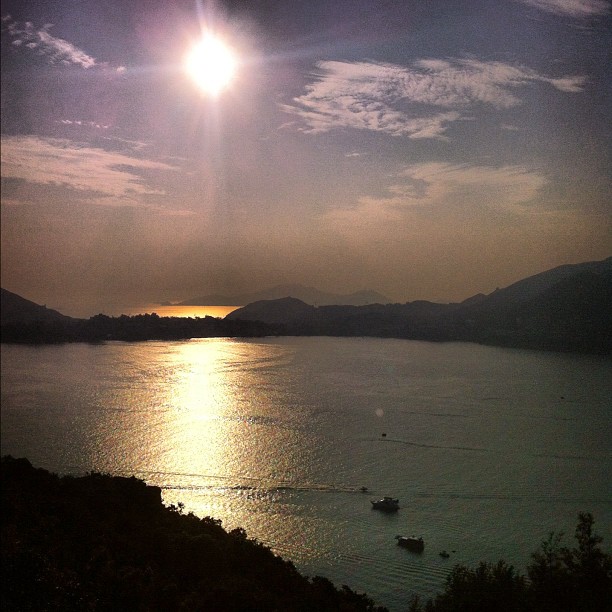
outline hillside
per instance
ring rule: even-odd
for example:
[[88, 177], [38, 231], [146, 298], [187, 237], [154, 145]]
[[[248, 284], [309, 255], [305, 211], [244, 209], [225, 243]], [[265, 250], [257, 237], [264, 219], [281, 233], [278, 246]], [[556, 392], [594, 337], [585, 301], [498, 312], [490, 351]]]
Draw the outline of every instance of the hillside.
[[323, 292], [315, 288], [294, 284], [290, 285], [280, 285], [258, 292], [245, 294], [227, 295], [210, 295], [193, 298], [183, 301], [178, 305], [210, 305], [244, 305], [263, 300], [273, 300], [291, 297], [311, 305], [365, 305], [375, 303], [388, 303], [389, 301], [386, 297], [374, 291], [365, 290], [349, 294], [339, 294]]
[[[300, 574], [292, 563], [283, 559], [239, 529], [226, 532], [218, 519], [185, 514], [180, 506], [163, 506], [160, 489], [140, 480], [91, 472], [84, 477], [60, 476], [33, 467], [27, 460], [4, 456], [1, 463], [2, 543], [1, 556], [2, 566], [0, 600], [3, 610], [43, 610], [115, 612], [121, 610], [136, 612], [205, 610], [211, 612], [312, 612], [386, 612], [365, 595], [354, 592], [348, 586], [336, 587], [325, 577], [308, 578]], [[610, 609], [612, 589], [612, 558], [602, 547], [603, 538], [594, 531], [594, 518], [590, 513], [580, 512], [575, 533], [577, 545], [573, 548], [560, 545], [562, 534], [552, 533], [532, 555], [526, 578], [501, 559], [497, 564], [482, 562], [474, 569], [461, 565], [454, 566], [447, 579], [444, 591], [425, 603], [413, 597], [409, 609], [415, 612], [486, 611], [528, 612], [545, 611], [599, 612]]]
[[111, 340], [129, 341], [160, 340], [171, 340], [212, 337], [258, 337], [275, 334], [276, 328], [257, 322], [232, 321], [208, 316], [203, 318], [161, 317], [154, 313], [141, 315], [112, 317], [101, 314], [85, 319], [72, 318], [32, 302], [2, 288], [0, 336], [3, 343], [45, 344], [71, 342], [101, 342]]
[[475, 296], [459, 304], [438, 304], [422, 301], [403, 304], [376, 304], [365, 306], [310, 306], [298, 300], [259, 301], [230, 313], [226, 318], [231, 320], [258, 321], [281, 326], [281, 333], [292, 335], [355, 335], [445, 341], [462, 341], [550, 350], [610, 353], [612, 349], [612, 257], [602, 261], [559, 267], [522, 280], [487, 296]]
[[47, 322], [68, 321], [72, 318], [64, 315], [57, 311], [50, 309], [45, 306], [37, 304], [3, 288], [0, 291], [0, 320], [2, 325], [18, 322], [34, 323], [35, 322]]
[[164, 507], [160, 490], [136, 479], [94, 473], [81, 477], [61, 477], [33, 467], [26, 459], [2, 458], [2, 606], [3, 610], [120, 611], [206, 610], [212, 612], [265, 611], [309, 612], [313, 610], [355, 612], [385, 612], [368, 598], [346, 587], [338, 588], [322, 576], [309, 579], [301, 575], [292, 564], [273, 554], [271, 550], [248, 537], [241, 528], [226, 532], [218, 520], [183, 513], [180, 507]]
[[166, 340], [205, 337], [258, 337], [266, 335], [306, 335], [386, 337], [438, 341], [460, 341], [514, 347], [607, 354], [612, 351], [612, 256], [602, 261], [563, 266], [526, 278], [487, 296], [479, 294], [460, 303], [442, 304], [425, 301], [415, 301], [402, 304], [375, 303], [364, 305], [313, 305], [294, 297], [255, 301], [227, 315], [224, 319], [161, 317], [154, 314], [116, 317], [98, 315], [87, 320], [72, 319], [2, 289], [2, 341], [35, 343], [118, 340]]
[[503, 289], [499, 289], [486, 297], [489, 305], [496, 303], [518, 303], [536, 299], [556, 285], [565, 281], [571, 282], [571, 278], [588, 273], [595, 276], [605, 277], [612, 274], [612, 256], [604, 260], [573, 264], [562, 265], [518, 281]]

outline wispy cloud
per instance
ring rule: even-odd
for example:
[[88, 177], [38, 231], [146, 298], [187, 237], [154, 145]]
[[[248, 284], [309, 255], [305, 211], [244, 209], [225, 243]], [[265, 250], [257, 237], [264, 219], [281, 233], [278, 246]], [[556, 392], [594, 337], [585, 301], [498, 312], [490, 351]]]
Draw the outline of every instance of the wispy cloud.
[[607, 0], [516, 0], [520, 2], [547, 12], [559, 15], [565, 15], [578, 18], [602, 15], [606, 14], [610, 12], [610, 2]]
[[135, 204], [142, 196], [163, 195], [165, 193], [149, 184], [142, 174], [153, 171], [177, 171], [177, 167], [161, 162], [140, 159], [118, 152], [111, 152], [61, 139], [42, 138], [33, 136], [2, 136], [1, 159], [3, 177], [20, 179], [39, 184], [51, 184], [98, 195], [106, 203], [125, 204]]
[[107, 129], [111, 126], [108, 125], [86, 120], [72, 119], [63, 119], [58, 121], [60, 124], [68, 126], [79, 126], [79, 127], [83, 126], [98, 129]]
[[[549, 77], [527, 67], [499, 62], [487, 62], [474, 59], [422, 59], [407, 67], [387, 63], [325, 61], [319, 62], [315, 81], [307, 86], [305, 94], [282, 106], [283, 110], [300, 118], [305, 126], [300, 129], [309, 133], [320, 133], [336, 128], [364, 129], [413, 138], [443, 138], [449, 124], [465, 118], [462, 113], [480, 104], [499, 109], [511, 108], [522, 103], [516, 91], [537, 82], [547, 83], [560, 91], [576, 93], [583, 90], [586, 79], [582, 76]], [[419, 105], [419, 116], [415, 117], [411, 110], [411, 104]], [[432, 107], [428, 114], [423, 112], [422, 105]]]
[[468, 199], [482, 193], [495, 194], [488, 204], [493, 207], [522, 204], [533, 200], [547, 181], [539, 172], [518, 165], [490, 166], [431, 162], [408, 166], [399, 176], [407, 181], [392, 188], [400, 191], [406, 202], [424, 201], [428, 203], [440, 203], [457, 199], [459, 192], [463, 194], [461, 199]]
[[40, 54], [46, 56], [51, 63], [72, 64], [80, 66], [85, 69], [91, 68], [97, 64], [96, 59], [66, 40], [52, 36], [50, 30], [54, 25], [46, 24], [37, 29], [32, 22], [26, 22], [21, 24], [7, 15], [2, 18], [3, 28], [12, 39], [12, 46], [23, 46], [36, 51]]
[[423, 210], [482, 210], [482, 206], [492, 210], [522, 212], [529, 210], [527, 205], [535, 199], [548, 181], [541, 173], [523, 166], [513, 165], [491, 166], [429, 162], [409, 166], [396, 176], [394, 183], [387, 188], [387, 194], [380, 197], [363, 196], [354, 207], [334, 210], [326, 214], [326, 222], [331, 223], [343, 233], [359, 232], [367, 229], [401, 227], [409, 212], [417, 208]]

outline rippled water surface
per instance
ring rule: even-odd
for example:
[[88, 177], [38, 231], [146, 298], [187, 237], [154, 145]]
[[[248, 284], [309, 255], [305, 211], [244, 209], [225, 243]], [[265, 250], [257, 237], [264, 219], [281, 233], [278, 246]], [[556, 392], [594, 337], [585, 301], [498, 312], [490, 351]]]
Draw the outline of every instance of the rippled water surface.
[[[569, 545], [579, 511], [591, 511], [608, 548], [612, 537], [612, 361], [608, 358], [523, 351], [466, 344], [439, 344], [377, 339], [282, 338], [247, 341], [220, 339], [167, 342], [84, 344], [37, 347], [2, 345], [2, 453], [28, 457], [34, 465], [63, 473], [83, 473], [90, 470], [136, 475], [163, 488], [166, 502], [184, 501], [187, 510], [220, 518], [228, 529], [240, 526], [310, 575], [324, 574], [337, 583], [365, 592], [393, 610], [404, 610], [411, 592], [429, 596], [438, 591], [453, 564], [505, 559], [522, 568], [549, 530], [565, 530]], [[419, 556], [395, 545], [395, 534], [422, 534], [426, 551]], [[398, 496], [402, 508], [392, 516], [371, 509], [370, 499], [384, 495]], [[452, 553], [448, 560], [437, 555], [443, 548]]]

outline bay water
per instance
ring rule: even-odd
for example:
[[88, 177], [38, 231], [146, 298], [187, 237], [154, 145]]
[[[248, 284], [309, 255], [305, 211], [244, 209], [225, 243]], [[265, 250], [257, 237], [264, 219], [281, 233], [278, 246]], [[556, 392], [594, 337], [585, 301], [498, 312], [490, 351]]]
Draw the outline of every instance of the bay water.
[[[393, 611], [405, 610], [411, 595], [432, 596], [443, 588], [444, 579], [454, 564], [504, 559], [524, 571], [530, 556], [552, 529], [566, 532], [564, 543], [571, 545], [578, 512], [591, 511], [607, 551], [612, 540], [612, 361], [609, 357], [550, 353], [464, 344], [364, 338], [271, 338], [263, 339], [200, 339], [187, 341], [23, 346], [2, 344], [1, 453], [27, 458], [35, 465], [64, 475], [94, 471], [136, 476], [162, 488], [165, 503], [184, 502], [185, 511], [221, 519], [227, 529], [239, 527], [311, 576], [320, 574], [370, 596]], [[418, 555], [396, 545], [395, 535], [422, 535], [426, 550]], [[371, 500], [388, 494], [400, 499], [400, 511], [389, 515], [372, 509]]]

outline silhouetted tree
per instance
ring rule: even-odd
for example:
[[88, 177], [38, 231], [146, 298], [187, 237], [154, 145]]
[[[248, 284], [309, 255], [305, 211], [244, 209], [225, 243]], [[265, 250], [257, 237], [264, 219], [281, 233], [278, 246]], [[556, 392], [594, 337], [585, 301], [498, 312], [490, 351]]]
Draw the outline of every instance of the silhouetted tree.
[[575, 535], [577, 546], [572, 548], [561, 547], [562, 533], [551, 533], [532, 556], [532, 562], [527, 568], [527, 577], [516, 572], [513, 567], [500, 560], [496, 565], [482, 562], [475, 570], [461, 565], [455, 566], [447, 579], [444, 592], [423, 604], [418, 597], [413, 597], [409, 605], [410, 612], [612, 612], [612, 557], [601, 549], [602, 538], [593, 531], [594, 517], [589, 513], [579, 513]]
[[563, 560], [562, 550], [560, 544], [563, 534], [551, 532], [546, 540], [542, 541], [540, 549], [532, 554], [532, 562], [527, 569], [531, 587], [532, 600], [536, 608], [544, 612], [562, 609], [562, 606], [567, 605], [573, 591], [570, 587], [569, 575]]
[[107, 474], [91, 473], [84, 477], [60, 477], [32, 467], [28, 460], [3, 457], [1, 466], [2, 547], [0, 551], [2, 566], [0, 597], [3, 611], [122, 612], [152, 612], [205, 610], [209, 612], [285, 611], [290, 612], [384, 612], [367, 597], [353, 592], [347, 587], [337, 588], [328, 581], [305, 578], [289, 563], [239, 529], [226, 533], [219, 520], [186, 514], [182, 503], [169, 508], [162, 505], [161, 490], [134, 478], [114, 477]]
[[579, 513], [575, 535], [578, 546], [572, 549], [560, 546], [562, 534], [550, 534], [549, 538], [542, 543], [540, 550], [532, 555], [533, 562], [527, 569], [536, 608], [545, 611], [561, 610], [587, 612], [596, 612], [612, 609], [612, 557], [601, 549], [602, 537], [593, 532], [594, 519], [590, 513]]
[[501, 560], [496, 564], [481, 562], [475, 570], [461, 565], [455, 566], [447, 578], [445, 591], [436, 597], [432, 604], [425, 608], [441, 612], [459, 611], [466, 612], [510, 612], [525, 609], [526, 593], [526, 586], [524, 577], [517, 573], [512, 566]]

